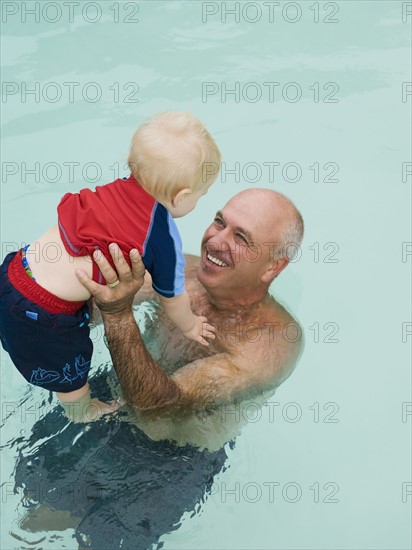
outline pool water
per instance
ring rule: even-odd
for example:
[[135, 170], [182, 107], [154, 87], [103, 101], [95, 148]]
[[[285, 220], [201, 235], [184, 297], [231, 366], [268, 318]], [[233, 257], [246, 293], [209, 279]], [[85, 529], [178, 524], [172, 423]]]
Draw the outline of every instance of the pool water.
[[[221, 411], [219, 417], [190, 419], [176, 436], [178, 447], [162, 439], [159, 426], [152, 441], [126, 421], [112, 420], [85, 427], [66, 424], [48, 392], [26, 385], [2, 349], [1, 361], [1, 548], [104, 548], [107, 524], [120, 533], [108, 547], [183, 549], [403, 550], [411, 547], [412, 472], [410, 451], [412, 418], [410, 360], [411, 324], [410, 267], [411, 139], [409, 122], [412, 98], [410, 54], [411, 7], [409, 2], [214, 2], [182, 1], [57, 3], [43, 2], [2, 2], [2, 117], [1, 258], [42, 235], [56, 220], [56, 206], [64, 193], [102, 184], [127, 174], [125, 161], [132, 132], [145, 117], [166, 110], [190, 111], [204, 121], [221, 148], [224, 162], [218, 181], [190, 215], [178, 221], [186, 252], [196, 254], [204, 231], [216, 211], [236, 192], [251, 187], [266, 187], [285, 193], [304, 214], [305, 238], [296, 258], [270, 289], [300, 323], [305, 335], [305, 350], [293, 375], [273, 394]], [[101, 328], [94, 327], [93, 383], [108, 393], [111, 367]], [[143, 328], [145, 315], [157, 315], [147, 304], [146, 314], [135, 312]], [[79, 496], [72, 487], [91, 488]], [[90, 527], [93, 519], [101, 533]]]

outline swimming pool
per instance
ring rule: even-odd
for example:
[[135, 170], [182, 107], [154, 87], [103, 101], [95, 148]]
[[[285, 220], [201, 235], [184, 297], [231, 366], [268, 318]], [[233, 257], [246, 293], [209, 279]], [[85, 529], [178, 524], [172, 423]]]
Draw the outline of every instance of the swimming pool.
[[[198, 254], [200, 240], [214, 212], [238, 191], [255, 186], [274, 188], [290, 197], [302, 212], [306, 226], [305, 240], [295, 262], [277, 279], [271, 290], [302, 324], [307, 345], [294, 373], [263, 406], [256, 401], [223, 412], [223, 429], [196, 421], [187, 427], [178, 451], [166, 442], [151, 442], [128, 425], [113, 421], [86, 429], [65, 424], [46, 392], [26, 386], [2, 350], [1, 362], [2, 436], [2, 486], [1, 547], [51, 549], [87, 546], [91, 540], [76, 538], [80, 521], [85, 534], [92, 518], [98, 518], [104, 542], [104, 525], [114, 521], [124, 536], [117, 547], [131, 547], [126, 535], [135, 528], [126, 491], [141, 497], [142, 509], [137, 509], [142, 545], [163, 545], [163, 549], [405, 549], [411, 546], [410, 505], [412, 501], [410, 447], [411, 418], [410, 369], [410, 179], [410, 38], [411, 10], [409, 2], [112, 2], [43, 2], [2, 2], [2, 137], [1, 239], [3, 256], [42, 234], [56, 219], [56, 206], [64, 193], [126, 176], [125, 159], [132, 131], [144, 117], [163, 110], [189, 110], [204, 121], [221, 148], [224, 162], [220, 178], [191, 215], [178, 221], [186, 252]], [[105, 389], [110, 357], [97, 327], [93, 368], [97, 383]], [[197, 453], [185, 446], [184, 437], [197, 436], [213, 448]], [[41, 457], [44, 477], [37, 479], [31, 468]], [[89, 507], [95, 491], [100, 493], [95, 511]], [[92, 471], [99, 475], [95, 485], [89, 483]], [[95, 548], [104, 548], [102, 540], [95, 537]], [[221, 445], [239, 431], [234, 443]], [[146, 453], [150, 461], [134, 462]], [[24, 496], [23, 485], [32, 492]]]

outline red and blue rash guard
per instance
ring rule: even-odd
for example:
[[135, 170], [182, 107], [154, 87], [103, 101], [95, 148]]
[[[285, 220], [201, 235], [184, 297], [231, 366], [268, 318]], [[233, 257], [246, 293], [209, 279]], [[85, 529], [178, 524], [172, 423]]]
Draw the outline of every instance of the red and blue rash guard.
[[[182, 241], [173, 218], [164, 206], [156, 201], [132, 176], [128, 178], [118, 179], [111, 183], [96, 187], [95, 191], [86, 188], [77, 193], [66, 193], [58, 206], [58, 221], [61, 238], [68, 253], [72, 256], [91, 256], [96, 249], [100, 249], [110, 263], [115, 268], [107, 245], [113, 242], [118, 244], [126, 260], [130, 263], [129, 253], [132, 248], [137, 248], [141, 254], [144, 265], [151, 275], [154, 290], [164, 297], [174, 297], [184, 292], [184, 274], [185, 262], [182, 250]], [[93, 260], [93, 280], [101, 284], [106, 283], [97, 265]]]

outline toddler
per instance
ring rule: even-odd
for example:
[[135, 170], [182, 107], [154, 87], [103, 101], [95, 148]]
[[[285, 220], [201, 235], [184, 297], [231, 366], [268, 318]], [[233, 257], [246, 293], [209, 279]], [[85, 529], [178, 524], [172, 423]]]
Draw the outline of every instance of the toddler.
[[[91, 409], [94, 419], [114, 410], [115, 405], [106, 404], [91, 398], [87, 379], [94, 347], [89, 336], [90, 311], [88, 301], [90, 294], [77, 279], [75, 271], [80, 268], [101, 285], [106, 283], [97, 265], [92, 259], [93, 252], [99, 248], [114, 268], [108, 245], [113, 242], [117, 243], [130, 265], [129, 253], [132, 248], [138, 249], [146, 268], [152, 277], [152, 284], [168, 316], [186, 337], [208, 346], [206, 338], [213, 337], [214, 328], [191, 312], [189, 297], [185, 289], [184, 272], [185, 263], [181, 241], [174, 219], [185, 215], [195, 208], [197, 202], [215, 180], [220, 167], [221, 155], [216, 143], [201, 122], [188, 113], [168, 112], [156, 116], [138, 128], [132, 139], [128, 161], [131, 172], [130, 176], [102, 186], [64, 195], [57, 208], [57, 223], [35, 242], [7, 255], [0, 267], [0, 336], [3, 347], [9, 354], [16, 367], [29, 383], [56, 392], [67, 417], [74, 421], [90, 420]], [[109, 286], [119, 284], [114, 280]]]

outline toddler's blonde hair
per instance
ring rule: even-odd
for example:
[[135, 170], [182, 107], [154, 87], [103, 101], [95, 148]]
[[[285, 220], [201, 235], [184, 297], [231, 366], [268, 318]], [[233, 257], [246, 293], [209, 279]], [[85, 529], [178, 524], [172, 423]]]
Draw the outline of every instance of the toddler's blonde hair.
[[217, 145], [203, 124], [189, 113], [181, 112], [166, 112], [157, 115], [142, 124], [137, 130], [132, 138], [128, 160], [129, 168], [138, 182], [157, 200], [171, 200], [180, 190], [188, 188], [193, 191], [209, 187], [215, 180], [220, 169], [221, 161], [221, 154]]

